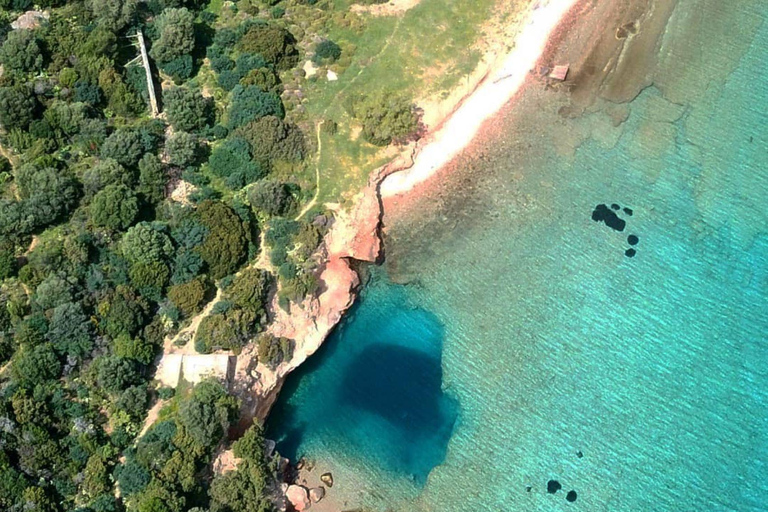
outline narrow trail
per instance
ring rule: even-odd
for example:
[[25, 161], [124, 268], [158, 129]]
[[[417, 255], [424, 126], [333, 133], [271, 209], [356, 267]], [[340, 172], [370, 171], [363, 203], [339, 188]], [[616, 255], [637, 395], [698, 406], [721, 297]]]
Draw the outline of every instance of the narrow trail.
[[[166, 338], [163, 350], [163, 354], [193, 354], [197, 353], [194, 347], [193, 341], [202, 320], [206, 317], [210, 315], [215, 304], [220, 301], [223, 295], [222, 289], [218, 287], [215, 297], [204, 307], [202, 311], [192, 318], [190, 324], [171, 338]], [[183, 336], [189, 336], [187, 343], [180, 347], [175, 344]]]
[[[315, 160], [316, 188], [314, 196], [293, 220], [298, 221], [317, 204], [317, 200], [320, 194], [320, 186], [321, 182], [320, 175], [320, 163], [322, 152], [321, 126], [326, 120], [322, 119], [316, 126], [317, 151]], [[399, 16], [391, 33], [388, 37], [386, 42], [371, 60], [374, 61], [380, 57], [389, 47], [394, 39], [400, 27], [403, 17]], [[339, 98], [354, 84], [367, 68], [367, 66], [363, 66], [351, 80], [336, 94], [335, 98]], [[324, 117], [332, 106], [336, 104], [335, 99], [324, 109], [322, 116]]]
[[316, 190], [314, 195], [310, 202], [304, 207], [294, 219], [294, 221], [298, 221], [309, 211], [316, 205], [320, 190], [320, 171], [319, 167], [320, 163], [320, 158], [322, 150], [321, 126], [325, 123], [324, 119], [317, 124], [316, 129], [317, 151], [315, 160]]

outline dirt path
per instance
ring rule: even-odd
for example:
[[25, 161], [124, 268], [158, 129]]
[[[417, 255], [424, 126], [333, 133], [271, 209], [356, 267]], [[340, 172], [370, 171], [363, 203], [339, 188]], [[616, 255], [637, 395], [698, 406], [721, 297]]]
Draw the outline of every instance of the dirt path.
[[168, 403], [168, 400], [159, 399], [149, 410], [146, 417], [144, 424], [140, 433], [138, 434], [137, 439], [141, 438], [158, 419], [159, 413], [164, 406]]
[[[315, 161], [316, 185], [316, 190], [312, 199], [299, 213], [294, 219], [295, 221], [299, 221], [302, 217], [316, 205], [320, 190], [320, 171], [319, 167], [320, 163], [320, 158], [322, 150], [321, 127], [326, 120], [321, 120], [316, 127], [317, 151]], [[262, 238], [262, 252], [263, 250], [263, 236]]]
[[[194, 338], [202, 320], [209, 315], [217, 302], [220, 301], [223, 295], [221, 288], [217, 288], [217, 292], [214, 298], [206, 305], [202, 311], [192, 318], [190, 324], [171, 338], [166, 338], [163, 350], [163, 354], [195, 354], [197, 353], [194, 347]], [[187, 343], [180, 347], [175, 343], [184, 336], [189, 336]]]

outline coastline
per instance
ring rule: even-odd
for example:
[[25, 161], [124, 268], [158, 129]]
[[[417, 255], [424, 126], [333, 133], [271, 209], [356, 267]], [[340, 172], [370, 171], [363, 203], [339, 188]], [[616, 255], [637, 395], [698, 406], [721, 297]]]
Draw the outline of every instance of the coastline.
[[384, 201], [394, 196], [401, 196], [443, 168], [475, 139], [482, 125], [514, 97], [542, 55], [553, 32], [580, 0], [552, 0], [544, 6], [537, 5], [528, 12], [528, 20], [515, 39], [513, 49], [502, 59], [487, 59], [497, 62], [443, 120], [437, 119], [435, 130], [415, 145], [407, 148], [396, 158], [371, 173], [366, 187], [359, 193], [351, 210], [339, 214], [324, 240], [319, 276], [324, 290], [316, 297], [309, 297], [301, 304], [292, 306], [290, 314], [275, 306], [275, 320], [268, 329], [273, 335], [295, 338], [296, 344], [293, 357], [273, 370], [261, 364], [254, 365], [255, 347], [247, 347], [237, 358], [233, 390], [242, 400], [241, 420], [235, 431], [235, 435], [245, 430], [252, 422], [265, 420], [281, 389], [286, 377], [316, 352], [356, 299], [360, 281], [355, 267], [360, 263], [377, 263], [381, 254], [381, 223], [384, 212]]
[[414, 152], [413, 162], [410, 167], [392, 170], [383, 178], [378, 189], [383, 199], [408, 193], [417, 185], [427, 180], [445, 166], [474, 140], [485, 122], [500, 111], [517, 93], [530, 75], [543, 54], [554, 31], [580, 0], [551, 0], [547, 5], [535, 7], [529, 14], [529, 19], [515, 40], [514, 48], [497, 68], [488, 73], [479, 85], [459, 105], [434, 132], [420, 142]]

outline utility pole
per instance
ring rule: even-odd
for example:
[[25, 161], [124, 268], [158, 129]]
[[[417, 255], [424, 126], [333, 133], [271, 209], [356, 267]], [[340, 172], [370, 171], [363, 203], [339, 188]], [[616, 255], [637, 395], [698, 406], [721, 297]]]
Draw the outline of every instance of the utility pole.
[[158, 116], [159, 112], [150, 65], [143, 34], [141, 30], [137, 29], [136, 35], [127, 37], [134, 37], [138, 40], [138, 44], [140, 49], [140, 56], [128, 63], [129, 65], [139, 58], [141, 58], [146, 75], [147, 86], [150, 104], [151, 115], [153, 118]]

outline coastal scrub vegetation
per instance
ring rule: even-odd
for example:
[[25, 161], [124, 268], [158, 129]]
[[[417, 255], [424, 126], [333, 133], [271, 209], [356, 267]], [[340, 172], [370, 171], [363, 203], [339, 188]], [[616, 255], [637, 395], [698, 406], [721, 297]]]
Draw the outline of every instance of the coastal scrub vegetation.
[[[221, 384], [211, 380], [171, 392], [153, 380], [154, 364], [163, 349], [190, 325], [198, 325], [190, 341], [199, 352], [238, 351], [251, 342], [262, 364], [273, 368], [292, 357], [294, 341], [266, 334], [275, 303], [287, 309], [318, 289], [318, 250], [332, 217], [319, 205], [340, 201], [356, 183], [337, 173], [343, 168], [364, 168], [382, 154], [380, 145], [408, 142], [420, 133], [414, 86], [382, 78], [373, 64], [353, 80], [345, 74], [385, 53], [391, 20], [369, 20], [349, 10], [349, 1], [264, 0], [212, 1], [62, 0], [42, 3], [49, 15], [14, 30], [10, 24], [33, 5], [27, 0], [0, 0], [0, 281], [0, 510], [55, 512], [162, 512], [270, 510], [275, 469], [263, 454], [261, 432], [256, 426], [232, 447], [243, 461], [235, 471], [216, 477], [210, 470], [212, 454], [223, 442], [240, 406]], [[148, 85], [134, 37], [140, 29], [146, 41], [153, 84]], [[345, 78], [333, 83], [305, 76], [304, 63], [308, 62]], [[145, 424], [148, 410], [159, 399], [169, 401], [155, 423]], [[152, 116], [149, 92], [155, 93], [162, 115]], [[345, 98], [354, 98], [351, 111], [344, 113]], [[318, 139], [327, 150], [317, 156]]]

